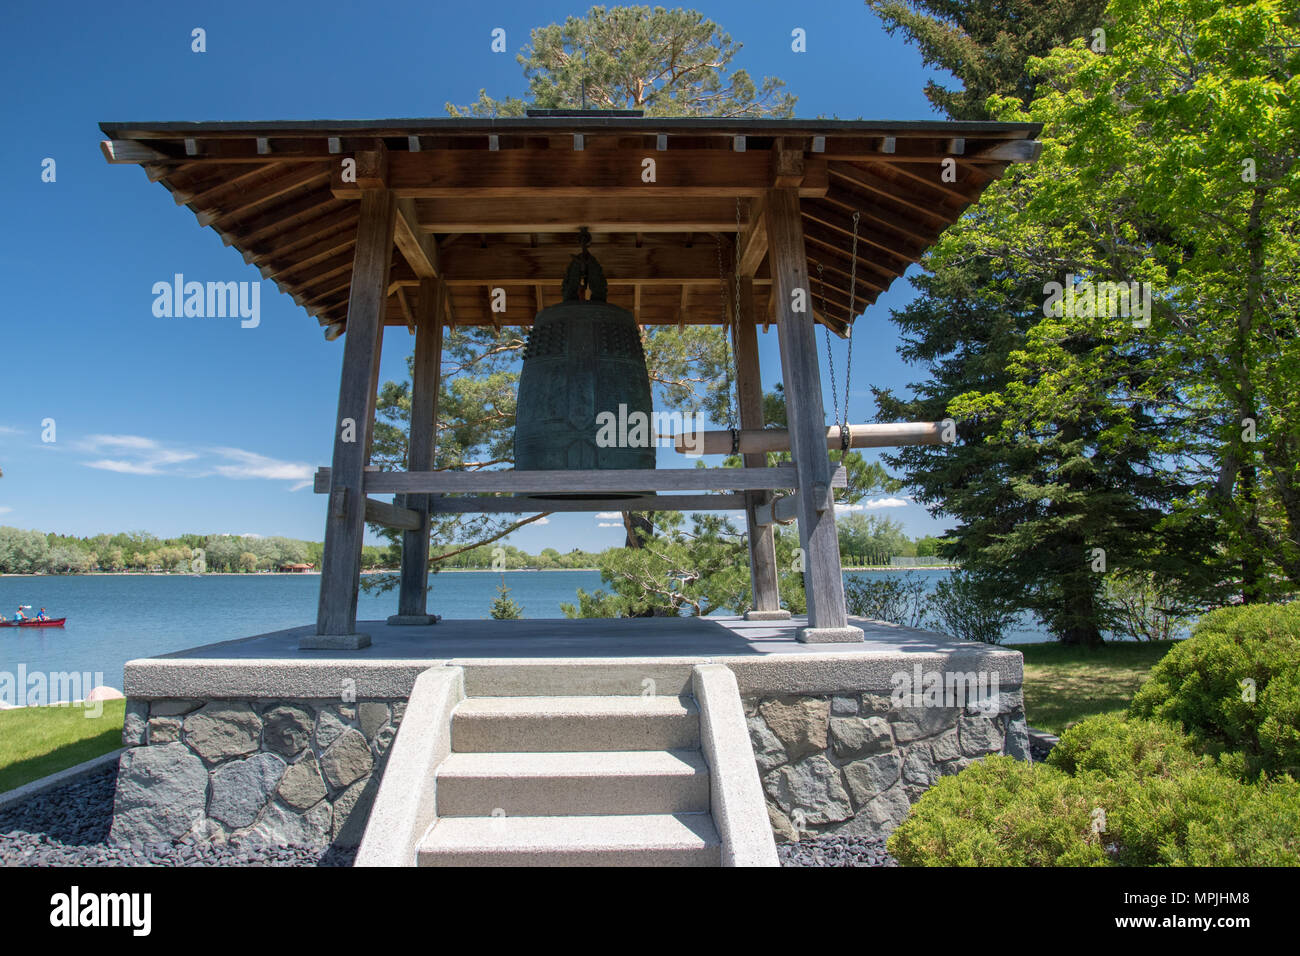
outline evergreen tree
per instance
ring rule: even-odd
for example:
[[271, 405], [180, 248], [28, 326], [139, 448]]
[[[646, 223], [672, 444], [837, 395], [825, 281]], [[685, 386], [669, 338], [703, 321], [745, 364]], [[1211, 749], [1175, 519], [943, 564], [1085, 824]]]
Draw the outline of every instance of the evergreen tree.
[[732, 68], [732, 62], [742, 46], [698, 11], [644, 6], [593, 6], [584, 17], [569, 16], [563, 24], [552, 24], [532, 30], [531, 42], [517, 58], [529, 85], [528, 101], [518, 98], [494, 99], [481, 90], [478, 101], [469, 106], [446, 105], [450, 116], [522, 116], [528, 107], [549, 109], [586, 107], [594, 109], [643, 109], [648, 116], [793, 116], [795, 99], [779, 79], [768, 77], [756, 84], [745, 70]]
[[492, 619], [503, 620], [521, 619], [523, 615], [523, 609], [519, 604], [509, 597], [510, 589], [506, 586], [503, 574], [501, 583], [498, 588], [498, 596], [493, 602], [490, 612]]

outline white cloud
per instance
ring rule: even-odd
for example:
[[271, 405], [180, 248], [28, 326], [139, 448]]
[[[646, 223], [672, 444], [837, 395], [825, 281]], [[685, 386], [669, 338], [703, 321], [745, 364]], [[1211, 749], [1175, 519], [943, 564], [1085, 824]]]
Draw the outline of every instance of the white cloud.
[[550, 518], [546, 517], [542, 517], [530, 523], [536, 525], [545, 525], [550, 523]]
[[0, 425], [0, 435], [19, 435], [24, 433], [23, 430], [15, 427]]
[[85, 440], [88, 446], [98, 449], [106, 447], [140, 450], [154, 449], [160, 447], [158, 442], [141, 436], [124, 435], [99, 434], [90, 436]]
[[600, 522], [597, 527], [606, 528], [622, 528], [625, 526], [620, 522]]
[[[143, 436], [123, 434], [96, 434], [73, 444], [77, 450], [90, 455], [109, 453], [104, 457], [95, 457], [82, 463], [87, 467], [128, 475], [153, 476], [163, 475], [192, 478], [215, 475], [236, 480], [261, 479], [292, 482], [289, 490], [296, 491], [312, 486], [314, 467], [305, 463], [284, 461], [240, 448], [220, 447], [193, 450], [169, 445]], [[192, 462], [185, 468], [176, 467]]]
[[621, 512], [596, 512], [594, 518], [598, 520], [621, 519]]
[[888, 497], [863, 502], [848, 504], [836, 503], [836, 512], [844, 511], [844, 512], [881, 509], [886, 508], [905, 507], [912, 503], [908, 498]]
[[216, 453], [234, 464], [221, 464], [214, 466], [214, 470], [221, 476], [238, 479], [260, 478], [276, 480], [293, 480], [299, 482], [311, 482], [314, 468], [310, 464], [288, 462], [275, 459], [256, 453], [237, 448], [221, 447], [212, 450]]
[[9, 506], [0, 506], [0, 514], [5, 514], [11, 512], [13, 509]]
[[121, 460], [101, 459], [83, 463], [88, 467], [124, 474], [149, 475], [155, 475], [163, 473], [147, 462], [132, 462]]

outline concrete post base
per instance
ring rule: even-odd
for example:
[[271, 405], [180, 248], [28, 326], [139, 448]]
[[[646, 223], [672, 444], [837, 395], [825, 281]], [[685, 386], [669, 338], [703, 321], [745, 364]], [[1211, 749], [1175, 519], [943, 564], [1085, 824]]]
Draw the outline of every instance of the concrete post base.
[[388, 617], [386, 622], [390, 625], [411, 626], [431, 625], [438, 622], [440, 616], [431, 614], [421, 615], [408, 615], [396, 614]]
[[753, 610], [745, 612], [744, 619], [748, 621], [768, 621], [789, 620], [792, 616], [790, 611], [782, 609], [776, 610]]
[[797, 641], [804, 643], [851, 643], [864, 641], [864, 633], [862, 629], [854, 626], [828, 628], [804, 627], [799, 629], [797, 633]]
[[369, 635], [360, 633], [345, 635], [331, 635], [309, 634], [299, 638], [299, 650], [311, 649], [326, 650], [356, 650], [371, 646], [371, 639]]

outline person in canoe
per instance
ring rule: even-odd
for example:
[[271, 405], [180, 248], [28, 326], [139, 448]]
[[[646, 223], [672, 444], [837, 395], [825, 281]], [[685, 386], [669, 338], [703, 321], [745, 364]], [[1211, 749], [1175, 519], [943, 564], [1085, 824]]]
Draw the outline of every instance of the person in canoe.
[[23, 609], [22, 606], [19, 606], [16, 611], [14, 621], [17, 622], [22, 621], [27, 619], [23, 613]]
[[48, 621], [49, 617], [44, 606], [40, 610], [36, 619], [39, 621]]

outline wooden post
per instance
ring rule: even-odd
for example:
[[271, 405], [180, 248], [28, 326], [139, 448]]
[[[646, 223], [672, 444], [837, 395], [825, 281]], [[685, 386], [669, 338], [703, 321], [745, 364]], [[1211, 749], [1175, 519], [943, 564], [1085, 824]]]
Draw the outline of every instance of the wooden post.
[[799, 640], [807, 642], [843, 642], [864, 640], [862, 629], [848, 626], [831, 487], [831, 469], [825, 442], [825, 426], [811, 296], [797, 189], [776, 187], [766, 192], [765, 217], [792, 455], [798, 475], [798, 520], [803, 558], [809, 625], [799, 631]]
[[[446, 285], [436, 279], [423, 279], [420, 284], [416, 315], [416, 340], [414, 356], [407, 471], [414, 472], [434, 470], [437, 412], [443, 328], [442, 313]], [[424, 625], [436, 623], [436, 617], [427, 613], [427, 595], [430, 513], [428, 495], [404, 495], [404, 507], [420, 512], [421, 522], [419, 529], [404, 531], [398, 614], [388, 617], [388, 624], [405, 625]]]
[[[763, 425], [763, 397], [753, 300], [753, 280], [743, 276], [739, 281], [738, 315], [732, 317], [733, 350], [736, 364], [739, 415], [741, 429], [761, 429]], [[771, 502], [771, 491], [746, 492], [746, 517], [754, 608], [745, 614], [746, 620], [782, 620], [791, 618], [790, 612], [780, 607], [779, 584], [774, 543], [775, 534], [773, 525], [759, 525], [756, 521], [756, 509]], [[745, 467], [762, 467], [766, 465], [766, 453], [753, 453], [742, 456]]]
[[331, 473], [331, 485], [325, 535], [316, 634], [300, 637], [300, 649], [356, 649], [370, 645], [369, 635], [356, 633], [356, 618], [365, 517], [365, 469], [369, 456], [378, 381], [378, 362], [393, 242], [395, 207], [393, 195], [384, 188], [364, 189], [360, 203], [359, 221], [350, 293]]

